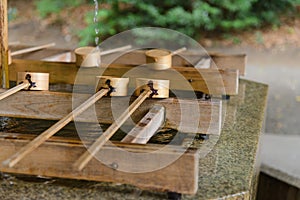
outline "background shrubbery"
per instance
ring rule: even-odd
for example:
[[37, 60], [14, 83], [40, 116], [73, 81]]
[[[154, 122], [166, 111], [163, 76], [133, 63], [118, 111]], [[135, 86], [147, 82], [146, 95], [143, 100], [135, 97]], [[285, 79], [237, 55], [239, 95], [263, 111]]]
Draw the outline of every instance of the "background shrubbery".
[[60, 11], [66, 7], [75, 7], [80, 5], [84, 3], [87, 3], [83, 0], [36, 0], [35, 3], [37, 10], [40, 16], [43, 18], [47, 17], [50, 14], [55, 13], [59, 13]]
[[[86, 25], [85, 29], [78, 31], [77, 35], [80, 37], [82, 45], [94, 42], [96, 26], [100, 32], [101, 39], [105, 38], [122, 31], [137, 27], [147, 26], [164, 27], [179, 31], [195, 38], [199, 37], [201, 32], [218, 32], [227, 33], [231, 31], [235, 31], [246, 30], [255, 27], [262, 27], [266, 25], [279, 25], [282, 14], [291, 15], [295, 13], [295, 5], [300, 5], [300, 0], [183, 0], [113, 0], [98, 0], [100, 7], [98, 15], [98, 24], [94, 24], [94, 9], [87, 13], [83, 13]], [[93, 0], [37, 0], [36, 3], [37, 10], [41, 17], [46, 17], [51, 13], [58, 13], [66, 7], [73, 7], [85, 4], [93, 4]]]

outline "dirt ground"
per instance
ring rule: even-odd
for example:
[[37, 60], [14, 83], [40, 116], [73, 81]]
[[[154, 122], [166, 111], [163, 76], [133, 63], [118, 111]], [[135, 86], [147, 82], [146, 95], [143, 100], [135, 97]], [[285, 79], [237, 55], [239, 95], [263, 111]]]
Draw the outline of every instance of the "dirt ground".
[[[214, 50], [229, 53], [247, 53], [248, 57], [247, 69], [245, 78], [248, 79], [265, 83], [270, 86], [265, 128], [265, 132], [280, 134], [295, 134], [300, 135], [300, 78], [300, 18], [284, 19], [281, 27], [269, 27], [258, 30], [254, 29], [250, 31], [241, 33], [234, 33], [225, 39], [217, 35], [213, 37], [208, 37], [202, 38], [199, 42], [208, 50]], [[27, 44], [32, 45], [52, 42], [56, 42], [58, 48], [66, 48], [73, 49], [78, 46], [78, 38], [72, 34], [76, 28], [79, 30], [85, 26], [82, 22], [83, 16], [81, 13], [94, 10], [93, 5], [75, 9], [68, 9], [64, 11], [65, 21], [57, 22], [55, 15], [51, 16], [45, 20], [41, 20], [35, 12], [33, 1], [9, 0], [9, 6], [18, 9], [18, 14], [17, 18], [9, 23], [9, 42], [12, 43], [18, 41], [23, 44]]]

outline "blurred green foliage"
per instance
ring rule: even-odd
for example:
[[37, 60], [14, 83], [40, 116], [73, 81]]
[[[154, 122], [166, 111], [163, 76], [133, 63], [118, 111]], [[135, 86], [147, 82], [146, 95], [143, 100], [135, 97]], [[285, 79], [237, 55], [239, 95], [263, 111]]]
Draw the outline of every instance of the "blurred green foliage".
[[[245, 30], [255, 27], [261, 27], [268, 24], [277, 26], [280, 25], [280, 16], [283, 14], [295, 13], [295, 5], [299, 5], [300, 0], [183, 0], [127, 0], [98, 0], [100, 5], [105, 5], [105, 9], [101, 7], [98, 13], [98, 23], [94, 24], [94, 10], [85, 14], [85, 18], [86, 28], [77, 33], [81, 40], [81, 45], [92, 43], [96, 35], [95, 28], [99, 29], [101, 40], [122, 31], [137, 27], [151, 26], [156, 27], [164, 27], [179, 31], [192, 37], [197, 38], [202, 31], [208, 32], [215, 31], [226, 33], [233, 31]], [[67, 6], [76, 6], [85, 3], [93, 3], [93, 1], [75, 0], [36, 0], [37, 9], [43, 18], [52, 12], [58, 12], [63, 8]]]
[[36, 0], [35, 3], [37, 9], [40, 16], [43, 18], [47, 17], [49, 14], [54, 13], [59, 13], [63, 8], [68, 7], [76, 7], [86, 2], [83, 0]]
[[8, 8], [8, 20], [9, 22], [15, 20], [17, 18], [18, 14], [18, 10], [16, 8], [12, 7]]

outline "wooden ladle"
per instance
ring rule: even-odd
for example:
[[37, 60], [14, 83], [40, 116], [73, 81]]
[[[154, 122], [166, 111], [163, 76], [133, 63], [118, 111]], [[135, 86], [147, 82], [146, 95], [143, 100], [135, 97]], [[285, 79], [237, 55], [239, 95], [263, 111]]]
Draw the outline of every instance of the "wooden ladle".
[[9, 51], [8, 54], [8, 64], [11, 64], [12, 62], [12, 56], [19, 55], [35, 51], [47, 48], [52, 47], [56, 45], [55, 43], [50, 43], [48, 44], [43, 45], [27, 48], [23, 49], [12, 52]]
[[79, 159], [75, 162], [73, 166], [75, 170], [81, 171], [97, 153], [102, 147], [113, 135], [120, 127], [130, 116], [148, 97], [153, 98], [169, 98], [169, 80], [161, 80], [147, 79], [139, 78], [136, 80], [137, 84], [137, 89], [135, 94], [139, 95], [137, 99], [131, 104], [125, 112], [121, 114], [109, 128], [91, 145], [85, 153], [81, 155]]
[[10, 96], [23, 89], [32, 90], [48, 90], [49, 88], [49, 74], [47, 73], [42, 73], [24, 72], [18, 72], [17, 83], [19, 83], [18, 85], [0, 94], [0, 100]]
[[76, 57], [76, 66], [81, 67], [98, 67], [100, 64], [100, 56], [101, 56], [117, 52], [122, 51], [124, 51], [132, 48], [132, 46], [131, 45], [127, 45], [125, 46], [124, 46], [107, 50], [103, 51], [100, 51], [95, 48], [97, 47], [94, 47], [88, 46], [76, 48], [74, 52]]
[[[33, 140], [23, 147], [17, 152], [9, 158], [2, 163], [11, 167], [15, 165], [27, 155], [33, 151], [61, 129], [71, 121], [77, 116], [79, 115], [87, 109], [105, 95], [107, 94], [111, 94], [118, 90], [119, 82], [122, 82], [122, 91], [125, 87], [127, 91], [127, 86], [129, 82], [129, 78], [104, 77], [98, 77], [101, 79], [100, 83], [104, 83], [104, 85], [101, 85], [100, 90], [79, 106], [70, 113], [42, 133]], [[122, 95], [127, 95], [127, 92], [121, 92]]]
[[188, 49], [186, 47], [182, 47], [182, 48], [176, 50], [172, 52], [168, 50], [162, 49], [155, 49], [149, 50], [145, 52], [146, 58], [146, 62], [148, 63], [148, 67], [154, 70], [164, 70], [168, 69], [172, 67], [172, 56], [184, 51]]

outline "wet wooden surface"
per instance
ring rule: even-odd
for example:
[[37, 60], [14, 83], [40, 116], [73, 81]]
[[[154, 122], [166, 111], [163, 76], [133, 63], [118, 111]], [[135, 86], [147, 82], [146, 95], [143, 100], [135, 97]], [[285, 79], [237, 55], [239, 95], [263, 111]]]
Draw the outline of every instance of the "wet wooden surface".
[[170, 80], [170, 90], [189, 90], [200, 91], [208, 94], [221, 95], [225, 94], [232, 95], [237, 95], [238, 89], [238, 85], [239, 71], [235, 69], [228, 69], [224, 70], [220, 69], [197, 69], [190, 67], [177, 66], [167, 70], [155, 71], [150, 69], [146, 66], [135, 67], [132, 65], [111, 64], [106, 69], [103, 63], [103, 67], [83, 68], [78, 68], [75, 63], [53, 62], [30, 60], [19, 60], [15, 59], [10, 66], [10, 74], [9, 81], [16, 81], [16, 73], [22, 71], [39, 72], [50, 73], [50, 83], [77, 84], [82, 84], [95, 85], [95, 76], [101, 75], [122, 77], [125, 73], [125, 76], [131, 78], [130, 80], [129, 87], [135, 87], [135, 78], [142, 78], [165, 79]]
[[[91, 161], [83, 171], [73, 170], [72, 165], [81, 154], [87, 150], [82, 144], [80, 140], [71, 143], [60, 141], [54, 141], [53, 140], [42, 145], [14, 167], [10, 168], [4, 165], [0, 165], [0, 171], [4, 172], [54, 177], [101, 181], [131, 184], [144, 189], [155, 189], [161, 191], [174, 191], [186, 194], [193, 194], [197, 191], [198, 183], [198, 155], [197, 150], [192, 148], [187, 150], [179, 146], [168, 147], [161, 151], [161, 146], [157, 145], [150, 145], [124, 144], [120, 143], [108, 144], [104, 146], [97, 156], [101, 158], [102, 162], [94, 158]], [[1, 150], [0, 159], [1, 164], [7, 158], [35, 137], [28, 135], [26, 139], [8, 139], [9, 137], [0, 138], [0, 146]], [[146, 168], [150, 168], [157, 169], [146, 173], [137, 173], [127, 172], [123, 169], [134, 170], [142, 170]], [[126, 155], [128, 152], [135, 153], [142, 153], [145, 157], [139, 162], [134, 157]], [[171, 160], [175, 160], [171, 164], [160, 169], [156, 165], [163, 160]], [[112, 162], [110, 158], [114, 158]]]
[[[199, 182], [197, 194], [191, 196], [183, 195], [183, 199], [251, 199], [255, 199], [256, 174], [257, 170], [256, 165], [260, 133], [263, 121], [266, 102], [267, 86], [262, 84], [244, 80], [240, 80], [241, 84], [245, 84], [245, 92], [243, 97], [238, 96], [232, 97], [230, 101], [222, 102], [227, 106], [221, 135], [210, 135], [208, 140], [202, 141], [194, 140], [192, 146], [200, 149], [200, 157], [205, 151], [205, 146], [211, 144], [215, 146], [207, 155], [199, 159], [199, 172], [198, 176]], [[68, 182], [63, 180], [64, 184], [56, 184], [61, 179], [46, 179], [44, 184], [39, 183], [25, 182], [16, 180], [15, 176], [5, 175], [1, 182], [3, 186], [1, 196], [4, 199], [13, 199], [23, 197], [36, 199], [47, 198], [58, 199], [67, 196], [72, 198], [109, 199], [166, 199], [166, 193], [158, 193], [153, 190], [142, 190], [126, 184], [121, 184], [98, 182], [85, 182], [82, 185], [80, 181], [72, 180]], [[170, 133], [166, 132], [158, 135], [166, 139]], [[11, 138], [15, 139], [19, 137], [13, 135], [5, 139]], [[47, 142], [52, 142], [54, 138], [52, 138]], [[39, 134], [39, 131], [35, 131], [35, 134]], [[26, 133], [30, 133], [30, 128]], [[49, 190], [54, 191], [49, 194]], [[17, 132], [17, 129], [11, 131]], [[89, 184], [93, 186], [88, 188]], [[15, 191], [22, 191], [22, 195], [21, 193]]]
[[[138, 122], [148, 111], [152, 105], [157, 104], [163, 105], [166, 109], [166, 122], [164, 125], [165, 128], [170, 128], [185, 132], [195, 132], [205, 134], [214, 134], [219, 135], [221, 130], [221, 126], [222, 104], [221, 100], [215, 99], [211, 101], [199, 100], [169, 98], [167, 99], [147, 99], [137, 110], [131, 117], [133, 121]], [[2, 100], [0, 104], [0, 115], [2, 116], [39, 119], [58, 120], [62, 118], [72, 111], [72, 94], [67, 93], [44, 91], [20, 91], [12, 96]], [[95, 120], [94, 114], [96, 114], [96, 119], [101, 123], [105, 123], [109, 124], [113, 123], [117, 115], [121, 114], [136, 97], [124, 97], [104, 97], [93, 106], [81, 115], [76, 117], [76, 121], [88, 121], [90, 122]], [[91, 96], [90, 94], [76, 94], [73, 106], [77, 106]]]
[[[211, 63], [210, 68], [229, 69], [235, 69], [239, 70], [239, 74], [244, 77], [245, 71], [247, 58], [246, 54], [242, 53], [238, 54], [226, 54], [215, 52], [208, 52], [204, 54], [204, 52], [198, 53], [200, 52], [186, 51], [172, 57], [172, 66], [189, 66], [196, 65], [201, 59], [209, 57], [214, 61]], [[28, 54], [17, 56], [16, 59], [35, 60], [39, 60], [46, 59], [49, 57], [53, 60], [55, 60], [55, 56], [57, 62], [61, 61], [75, 63], [75, 56], [72, 50], [66, 49], [58, 49], [52, 48], [35, 52]], [[114, 64], [135, 65], [141, 65], [146, 63], [145, 50], [134, 50], [136, 51], [127, 52], [116, 59], [112, 59]], [[19, 49], [28, 47], [29, 46], [19, 45], [14, 47], [16, 50]], [[110, 54], [112, 55], [105, 56], [103, 60], [109, 60], [110, 56], [114, 57], [114, 56], [119, 54]], [[69, 52], [72, 54], [66, 57], [61, 55], [66, 53]]]

